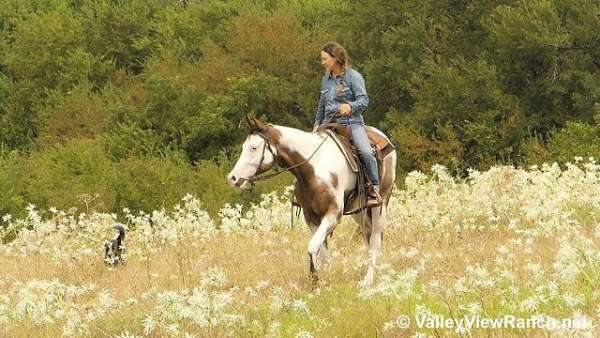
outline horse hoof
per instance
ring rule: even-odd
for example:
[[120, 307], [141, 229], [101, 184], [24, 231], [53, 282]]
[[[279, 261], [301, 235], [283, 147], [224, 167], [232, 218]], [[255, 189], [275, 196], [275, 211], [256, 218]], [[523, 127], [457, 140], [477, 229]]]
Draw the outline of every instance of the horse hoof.
[[372, 287], [373, 283], [373, 278], [366, 277], [361, 281], [359, 283], [359, 288], [362, 289], [367, 289]]
[[312, 272], [309, 274], [310, 280], [310, 284], [312, 288], [317, 288], [319, 283], [319, 278], [316, 272]]

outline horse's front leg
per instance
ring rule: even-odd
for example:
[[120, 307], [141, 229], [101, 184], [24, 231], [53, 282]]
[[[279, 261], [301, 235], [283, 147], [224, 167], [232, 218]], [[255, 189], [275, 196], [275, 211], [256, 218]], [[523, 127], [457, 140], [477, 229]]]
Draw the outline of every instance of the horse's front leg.
[[[317, 269], [322, 266], [326, 264], [330, 264], [331, 258], [329, 252], [326, 238], [325, 241], [321, 245], [318, 250], [318, 254], [316, 255], [309, 253], [309, 272], [312, 282], [316, 284], [318, 282], [318, 278]], [[318, 261], [316, 257], [316, 256], [318, 256]], [[317, 228], [315, 226], [315, 231]]]
[[[316, 255], [311, 255], [310, 250], [308, 254], [309, 260], [309, 275], [314, 285], [318, 282], [317, 267], [317, 262]], [[307, 222], [310, 228], [312, 235], [313, 236], [314, 236], [319, 226], [318, 224], [314, 224], [310, 222]]]
[[314, 284], [318, 281], [317, 268], [317, 257], [320, 256], [322, 261], [326, 261], [328, 259], [328, 255], [326, 241], [326, 237], [332, 227], [334, 227], [338, 219], [337, 218], [336, 213], [329, 213], [323, 217], [319, 226], [313, 233], [308, 245], [309, 265], [309, 273]]

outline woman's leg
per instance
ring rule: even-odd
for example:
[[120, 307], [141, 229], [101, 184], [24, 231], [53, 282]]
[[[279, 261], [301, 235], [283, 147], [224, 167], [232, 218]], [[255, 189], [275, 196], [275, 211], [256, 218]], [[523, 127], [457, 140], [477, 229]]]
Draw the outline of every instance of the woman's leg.
[[372, 151], [366, 131], [364, 124], [355, 124], [350, 124], [351, 128], [352, 136], [355, 147], [356, 146], [358, 154], [361, 160], [364, 164], [366, 168], [369, 177], [374, 185], [379, 185], [379, 178], [377, 162], [375, 157]]

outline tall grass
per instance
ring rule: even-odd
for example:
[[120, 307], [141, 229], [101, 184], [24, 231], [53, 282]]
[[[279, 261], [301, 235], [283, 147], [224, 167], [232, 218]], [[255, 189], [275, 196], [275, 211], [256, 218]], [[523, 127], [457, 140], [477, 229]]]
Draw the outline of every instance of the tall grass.
[[[308, 277], [307, 245], [310, 233], [301, 219], [290, 228], [289, 189], [282, 195], [264, 194], [261, 202], [245, 212], [237, 205], [226, 205], [215, 220], [195, 197], [189, 194], [173, 209], [134, 214], [124, 209], [125, 219], [106, 213], [77, 214], [55, 209], [41, 211], [30, 205], [24, 220], [5, 215], [3, 237], [14, 238], [0, 247], [0, 336], [17, 337], [89, 336], [94, 337], [313, 337], [544, 336], [597, 336], [600, 311], [600, 166], [593, 160], [578, 160], [562, 169], [556, 163], [524, 169], [498, 165], [485, 172], [472, 171], [466, 179], [454, 179], [443, 166], [434, 166], [431, 176], [415, 171], [407, 176], [404, 189], [395, 190], [389, 206], [388, 228], [384, 236], [384, 250], [374, 288], [362, 290], [357, 287], [367, 265], [367, 253], [351, 219], [345, 217], [331, 239], [332, 263], [320, 267], [320, 284], [313, 288]], [[501, 318], [506, 315], [547, 321], [576, 319], [577, 329], [560, 324], [550, 328], [492, 328], [472, 327], [434, 328], [421, 323], [434, 323], [436, 319]], [[103, 263], [102, 242], [115, 236], [109, 226], [117, 220], [126, 223], [129, 229], [126, 239], [126, 265], [110, 269]], [[409, 326], [404, 329], [401, 315], [410, 318]]]

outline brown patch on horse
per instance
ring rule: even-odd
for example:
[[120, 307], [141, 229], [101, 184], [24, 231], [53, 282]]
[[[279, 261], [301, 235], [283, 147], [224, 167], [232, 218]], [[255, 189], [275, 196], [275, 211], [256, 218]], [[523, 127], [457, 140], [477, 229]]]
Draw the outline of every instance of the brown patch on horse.
[[334, 173], [331, 173], [331, 181], [334, 188], [335, 189], [337, 189], [339, 184], [339, 182], [338, 175]]
[[[340, 208], [337, 204], [334, 193], [325, 182], [322, 182], [317, 179], [313, 166], [308, 162], [290, 170], [297, 179], [294, 191], [294, 194], [302, 207], [306, 221], [315, 225], [319, 226], [323, 217], [329, 213], [338, 213]], [[280, 142], [282, 136], [280, 131], [273, 127], [267, 125], [260, 131], [268, 137], [272, 146], [276, 147], [277, 151], [276, 162], [283, 167], [290, 167], [307, 159], [298, 152], [287, 147]], [[338, 176], [333, 173], [332, 182], [336, 188], [339, 183]]]

